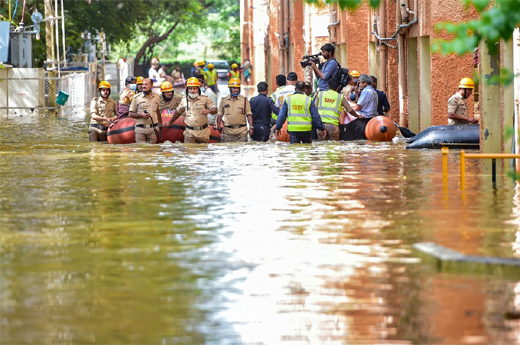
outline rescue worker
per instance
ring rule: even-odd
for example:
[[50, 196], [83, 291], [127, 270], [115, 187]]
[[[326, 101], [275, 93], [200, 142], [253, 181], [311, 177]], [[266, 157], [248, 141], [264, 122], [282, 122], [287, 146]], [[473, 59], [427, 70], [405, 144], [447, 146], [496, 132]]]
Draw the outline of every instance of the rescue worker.
[[315, 105], [311, 98], [303, 94], [305, 86], [303, 81], [298, 81], [295, 86], [295, 93], [286, 99], [280, 111], [276, 125], [276, 135], [278, 136], [286, 120], [288, 121], [288, 131], [291, 144], [298, 143], [312, 143], [312, 126], [315, 125], [318, 130], [326, 136], [327, 135], [326, 130], [319, 115]]
[[128, 76], [125, 81], [125, 88], [120, 92], [120, 96], [119, 101], [117, 104], [117, 118], [119, 119], [123, 118], [128, 117], [129, 111], [129, 107], [132, 99], [135, 95], [136, 87], [136, 77], [132, 76]]
[[[286, 85], [286, 79], [285, 75], [281, 74], [280, 74], [275, 77], [275, 81], [277, 88], [274, 93], [270, 96], [274, 103], [276, 103], [277, 98], [278, 100], [278, 95], [280, 91], [284, 89]], [[273, 112], [271, 115], [274, 121], [273, 126], [276, 122], [277, 118], [278, 115]]]
[[89, 141], [107, 141], [107, 130], [110, 123], [116, 119], [117, 105], [115, 101], [109, 97], [111, 90], [111, 86], [109, 82], [105, 81], [101, 81], [98, 87], [101, 96], [93, 98], [90, 105], [91, 113], [91, 120], [88, 132], [89, 137]]
[[180, 71], [180, 67], [177, 65], [172, 73], [173, 84], [174, 83], [178, 83], [176, 82], [182, 81], [183, 77]]
[[207, 66], [208, 69], [206, 73], [207, 77], [207, 84], [210, 89], [216, 94], [219, 92], [218, 87], [217, 80], [218, 82], [218, 74], [216, 70], [215, 68], [214, 70], [214, 64], [210, 63]]
[[169, 114], [173, 114], [173, 112], [178, 106], [182, 100], [182, 96], [174, 94], [173, 85], [168, 81], [163, 81], [160, 87], [162, 95], [161, 94], [159, 105], [159, 112], [162, 114], [165, 109]]
[[209, 97], [201, 94], [199, 81], [196, 77], [188, 78], [186, 90], [186, 97], [182, 99], [174, 114], [167, 125], [168, 127], [178, 118], [180, 114], [186, 113], [185, 121], [186, 129], [184, 132], [184, 143], [208, 143], [210, 138], [210, 131], [208, 127], [208, 123], [207, 114], [217, 114], [217, 109]]
[[468, 112], [468, 108], [466, 103], [466, 99], [471, 96], [475, 87], [474, 81], [470, 78], [462, 78], [459, 84], [459, 89], [448, 101], [448, 121], [449, 125], [462, 124], [478, 124], [478, 119], [474, 117], [470, 117]]
[[198, 68], [198, 62], [195, 61], [193, 64], [193, 67], [191, 69], [191, 77], [194, 77], [196, 72]]
[[159, 131], [162, 126], [162, 118], [159, 110], [160, 96], [152, 92], [153, 81], [149, 78], [145, 78], [143, 82], [143, 92], [134, 96], [131, 102], [129, 112], [129, 116], [136, 119], [135, 132], [135, 139], [136, 143], [140, 143], [147, 142], [151, 144], [155, 144], [159, 135]]
[[201, 61], [199, 62], [198, 63], [198, 67], [196, 71], [195, 72], [194, 77], [197, 77], [197, 75], [201, 75], [203, 76], [205, 80], [207, 80], [207, 76], [205, 70], [205, 61]]
[[235, 142], [240, 141], [247, 142], [248, 133], [247, 122], [249, 125], [249, 135], [252, 136], [254, 131], [252, 114], [249, 100], [245, 97], [240, 95], [241, 84], [239, 78], [233, 78], [229, 80], [228, 85], [230, 92], [229, 96], [221, 100], [220, 106], [217, 117], [217, 125], [222, 131], [222, 142]]
[[337, 80], [329, 79], [327, 91], [322, 91], [318, 92], [315, 101], [318, 112], [327, 132], [318, 131], [318, 140], [339, 140], [340, 133], [339, 128], [340, 116], [342, 112], [342, 106], [349, 113], [356, 117], [357, 115], [350, 105], [348, 101], [344, 98], [342, 94], [337, 92], [340, 86]]
[[234, 63], [231, 66], [231, 70], [228, 74], [228, 78], [231, 79], [240, 79], [240, 72], [238, 68], [239, 67], [238, 64]]
[[136, 93], [139, 93], [143, 91], [143, 84], [144, 78], [140, 76], [139, 75], [136, 79], [137, 91]]
[[258, 96], [251, 98], [250, 103], [251, 109], [253, 116], [253, 121], [254, 131], [251, 138], [256, 141], [261, 141], [265, 142], [269, 140], [271, 129], [271, 114], [279, 114], [279, 108], [275, 107], [274, 102], [271, 98], [267, 97], [268, 91], [268, 84], [265, 82], [261, 82], [257, 84]]
[[275, 106], [279, 108], [281, 108], [284, 102], [284, 100], [295, 92], [295, 85], [298, 79], [298, 75], [294, 72], [290, 72], [287, 76], [286, 82], [287, 84], [283, 89], [278, 92], [277, 93], [277, 98], [275, 102]]
[[[218, 98], [216, 94], [210, 88], [206, 87], [204, 78], [202, 75], [198, 75], [197, 78], [199, 81], [200, 88], [202, 93], [203, 94], [209, 97], [212, 101], [215, 106], [217, 103]], [[216, 114], [208, 114], [208, 121], [210, 125], [215, 126], [216, 126]]]

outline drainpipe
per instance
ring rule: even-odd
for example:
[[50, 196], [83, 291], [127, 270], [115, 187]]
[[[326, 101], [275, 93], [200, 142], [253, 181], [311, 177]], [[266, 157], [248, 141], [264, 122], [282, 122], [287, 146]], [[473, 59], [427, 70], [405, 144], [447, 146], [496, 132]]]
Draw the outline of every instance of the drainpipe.
[[[399, 31], [397, 38], [398, 44], [398, 64], [399, 102], [399, 125], [407, 128], [407, 123], [406, 114], [404, 110], [405, 106], [406, 77], [405, 50], [405, 35], [402, 31], [406, 30], [408, 28], [404, 28]], [[405, 0], [396, 1], [396, 23], [401, 23], [401, 25], [409, 24], [408, 14], [405, 10], [406, 16], [402, 16], [402, 4], [406, 8]]]
[[339, 18], [336, 22], [336, 15], [337, 11], [333, 11], [335, 12], [329, 12], [329, 15], [331, 23], [327, 26], [327, 28], [329, 31], [330, 41], [335, 44], [337, 40], [337, 34], [335, 26], [339, 25], [340, 24], [340, 20]]
[[279, 18], [279, 31], [278, 35], [279, 51], [279, 73], [284, 75], [286, 74], [285, 70], [284, 53], [285, 46], [284, 48], [285, 39], [284, 41], [285, 13], [285, 1], [281, 1], [280, 3]]
[[[386, 93], [386, 70], [387, 50], [386, 46], [380, 42], [378, 48], [380, 56], [379, 77], [381, 81], [378, 86], [380, 90]], [[379, 12], [379, 35], [385, 38], [386, 34], [386, 0], [382, 0], [380, 3]]]

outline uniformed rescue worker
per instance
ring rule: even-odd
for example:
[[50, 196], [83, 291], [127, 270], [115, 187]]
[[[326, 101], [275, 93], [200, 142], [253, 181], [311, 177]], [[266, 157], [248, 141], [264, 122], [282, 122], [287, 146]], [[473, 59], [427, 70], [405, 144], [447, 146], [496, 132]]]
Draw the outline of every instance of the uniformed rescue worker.
[[173, 112], [178, 106], [182, 100], [182, 96], [174, 94], [173, 85], [168, 81], [162, 81], [160, 88], [162, 93], [159, 104], [159, 112], [162, 114], [165, 109], [169, 114], [173, 114]]
[[276, 135], [278, 136], [286, 120], [288, 121], [288, 131], [290, 138], [290, 143], [312, 143], [312, 127], [314, 124], [316, 128], [326, 135], [326, 130], [318, 113], [315, 105], [311, 98], [302, 93], [305, 87], [305, 86], [303, 81], [297, 81], [295, 88], [295, 93], [286, 99], [280, 111], [276, 125]]
[[214, 69], [214, 64], [210, 63], [207, 65], [208, 71], [206, 72], [207, 80], [207, 84], [210, 89], [216, 94], [219, 92], [218, 87], [218, 82], [217, 84], [218, 78], [218, 74], [216, 69]]
[[238, 64], [234, 63], [231, 66], [231, 70], [228, 74], [228, 78], [231, 79], [240, 79], [240, 72], [238, 68], [239, 67]]
[[468, 112], [468, 108], [466, 103], [466, 99], [472, 95], [475, 86], [473, 80], [469, 78], [462, 78], [459, 84], [459, 88], [458, 92], [451, 97], [448, 102], [448, 121], [449, 125], [460, 124], [478, 124], [478, 119], [474, 117], [470, 117]]
[[135, 95], [136, 87], [136, 77], [132, 76], [128, 76], [125, 81], [125, 88], [120, 92], [120, 96], [119, 101], [117, 105], [117, 118], [119, 119], [123, 118], [128, 117], [129, 111], [129, 107], [132, 99]]
[[89, 141], [107, 141], [107, 130], [110, 123], [116, 119], [117, 107], [116, 101], [110, 98], [109, 97], [111, 90], [111, 85], [106, 81], [101, 81], [98, 87], [101, 96], [93, 98], [90, 105], [91, 113], [91, 120], [88, 132], [89, 136]]
[[[217, 105], [218, 98], [216, 94], [209, 88], [205, 85], [206, 81], [202, 75], [198, 75], [196, 76], [199, 81], [199, 82], [201, 93], [209, 97], [215, 106]], [[216, 119], [217, 115], [215, 114], [208, 114], [208, 123], [213, 126], [216, 126]]]
[[136, 79], [137, 90], [136, 93], [139, 93], [143, 91], [143, 84], [144, 78], [140, 76], [139, 75]]
[[143, 92], [133, 97], [129, 111], [129, 116], [136, 119], [135, 134], [135, 139], [136, 143], [140, 143], [147, 142], [151, 144], [155, 144], [162, 126], [162, 118], [159, 110], [160, 96], [152, 92], [153, 81], [149, 78], [145, 78], [142, 85]]
[[340, 133], [339, 128], [339, 124], [342, 107], [349, 113], [356, 117], [357, 115], [350, 105], [348, 101], [344, 98], [342, 94], [337, 92], [339, 85], [338, 81], [329, 78], [328, 85], [328, 90], [318, 92], [315, 101], [318, 112], [326, 129], [326, 134], [319, 130], [318, 140], [339, 140]]
[[233, 142], [240, 141], [247, 142], [247, 137], [248, 133], [247, 126], [247, 122], [249, 125], [249, 135], [252, 136], [254, 131], [252, 114], [249, 100], [245, 97], [240, 95], [240, 80], [237, 78], [231, 78], [228, 83], [230, 94], [228, 97], [222, 99], [220, 105], [217, 118], [217, 126], [223, 131], [222, 138], [222, 142]]
[[182, 99], [173, 116], [168, 123], [168, 127], [178, 118], [180, 114], [186, 113], [185, 121], [186, 129], [184, 132], [184, 143], [208, 143], [210, 138], [210, 131], [208, 127], [208, 121], [207, 114], [217, 114], [217, 109], [209, 97], [201, 94], [200, 85], [198, 79], [194, 77], [188, 79], [186, 90], [186, 97]]
[[[284, 89], [286, 85], [286, 79], [285, 75], [281, 74], [280, 74], [275, 77], [275, 81], [277, 88], [274, 93], [270, 96], [273, 101], [275, 105], [280, 91]], [[271, 115], [274, 121], [273, 126], [276, 122], [277, 118], [278, 115], [273, 112]], [[280, 108], [280, 107], [281, 106], [277, 107]]]
[[197, 75], [201, 75], [204, 76], [205, 81], [207, 78], [207, 76], [205, 70], [205, 65], [206, 65], [205, 61], [201, 61], [199, 62], [198, 63], [198, 67], [196, 71], [194, 76], [197, 77]]

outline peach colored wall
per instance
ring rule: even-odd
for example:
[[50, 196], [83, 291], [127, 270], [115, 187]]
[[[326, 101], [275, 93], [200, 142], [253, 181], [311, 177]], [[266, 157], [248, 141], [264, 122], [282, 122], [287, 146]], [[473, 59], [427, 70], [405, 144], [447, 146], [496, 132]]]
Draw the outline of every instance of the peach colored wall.
[[[270, 86], [271, 92], [275, 90], [276, 88], [275, 78], [278, 73], [279, 75], [279, 58], [278, 39], [276, 38], [276, 34], [279, 29], [279, 0], [269, 0], [269, 6], [268, 4], [269, 12], [269, 48], [267, 54], [269, 58], [270, 55], [271, 65], [267, 67], [271, 72], [271, 79], [267, 81]], [[268, 62], [266, 59], [266, 63]]]
[[354, 12], [346, 12], [345, 18], [346, 22], [345, 25], [341, 24], [342, 30], [342, 35], [338, 35], [338, 39], [342, 37], [345, 39], [336, 42], [337, 46], [343, 43], [347, 43], [347, 56], [348, 66], [344, 66], [352, 70], [356, 70], [362, 73], [368, 73], [368, 23], [370, 20], [370, 11], [368, 5], [365, 3]]
[[[447, 124], [447, 101], [458, 89], [459, 80], [465, 77], [472, 77], [473, 69], [473, 54], [468, 54], [461, 56], [453, 55], [445, 56], [438, 53], [431, 55], [431, 83], [432, 117], [432, 125]], [[467, 21], [478, 17], [477, 13], [473, 10], [466, 10], [460, 1], [453, 0], [449, 0], [449, 5], [445, 2], [430, 2], [431, 19], [432, 24], [446, 21], [458, 22]], [[431, 30], [431, 39], [441, 39], [451, 38], [445, 33], [440, 33], [433, 28]], [[471, 117], [473, 113], [473, 97], [470, 97], [467, 101]]]
[[293, 52], [294, 60], [291, 68], [291, 62], [289, 65], [289, 72], [293, 71], [297, 73], [298, 77], [298, 80], [304, 80], [304, 71], [301, 67], [299, 62], [304, 54], [305, 56], [305, 45], [303, 39], [304, 11], [303, 6], [303, 2], [300, 0], [299, 1], [291, 2], [291, 15], [289, 29], [290, 27], [290, 44], [293, 48]]

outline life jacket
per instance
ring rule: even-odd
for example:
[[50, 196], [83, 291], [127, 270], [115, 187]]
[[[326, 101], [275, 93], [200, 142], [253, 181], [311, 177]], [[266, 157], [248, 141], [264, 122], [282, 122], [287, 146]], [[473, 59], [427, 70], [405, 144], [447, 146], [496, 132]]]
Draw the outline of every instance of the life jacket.
[[207, 79], [207, 85], [210, 86], [215, 85], [216, 83], [217, 76], [217, 72], [214, 68], [213, 70], [209, 71], [211, 70], [206, 71]]
[[230, 72], [231, 78], [240, 78], [240, 71], [237, 70], [236, 72], [232, 70]]
[[288, 115], [287, 119], [288, 123], [288, 132], [296, 132], [311, 131], [312, 127], [312, 117], [310, 111], [310, 107], [311, 99], [307, 96], [303, 94], [294, 94], [286, 100], [288, 111]]
[[322, 122], [327, 123], [334, 125], [339, 125], [339, 119], [341, 112], [341, 104], [343, 95], [337, 92], [332, 90], [318, 92], [318, 104], [317, 109], [320, 116], [322, 120]]

